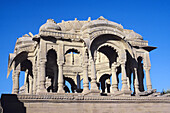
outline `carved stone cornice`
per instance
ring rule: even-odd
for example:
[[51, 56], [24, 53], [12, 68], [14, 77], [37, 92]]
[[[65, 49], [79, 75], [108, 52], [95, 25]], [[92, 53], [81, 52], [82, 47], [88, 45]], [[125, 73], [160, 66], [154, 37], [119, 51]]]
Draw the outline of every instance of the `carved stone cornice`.
[[58, 39], [62, 38], [63, 39], [70, 39], [81, 40], [79, 39], [83, 36], [81, 34], [73, 33], [65, 32], [61, 31], [63, 32], [59, 31], [53, 31], [47, 30], [49, 31], [42, 31], [38, 34], [41, 36], [50, 36], [54, 37]]
[[24, 95], [18, 94], [17, 96], [20, 101], [37, 101], [35, 102], [39, 101], [58, 102], [62, 102], [67, 101], [72, 102], [70, 101], [75, 102], [79, 102], [84, 101], [82, 102], [87, 102], [87, 103], [91, 101], [102, 102], [109, 102], [113, 103], [117, 102], [120, 103], [118, 102], [129, 103], [133, 103], [137, 102], [142, 103], [155, 103], [159, 102], [164, 103], [170, 103], [170, 97], [128, 97], [112, 96], [93, 96], [81, 94], [69, 95], [54, 94], [42, 95]]
[[148, 41], [144, 40], [126, 40], [133, 46], [140, 46], [138, 47], [148, 46]]

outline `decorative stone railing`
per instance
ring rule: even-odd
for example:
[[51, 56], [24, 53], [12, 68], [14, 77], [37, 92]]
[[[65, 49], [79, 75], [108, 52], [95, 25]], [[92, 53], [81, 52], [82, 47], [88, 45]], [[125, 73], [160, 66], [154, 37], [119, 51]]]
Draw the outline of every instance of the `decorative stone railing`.
[[126, 40], [133, 46], [148, 46], [148, 41], [142, 40], [132, 40], [134, 41], [130, 40]]
[[93, 96], [77, 94], [71, 95], [64, 94], [66, 95], [51, 94], [47, 94], [49, 95], [17, 95], [18, 99], [20, 100], [35, 101], [33, 100], [38, 101], [46, 101], [44, 100], [51, 101], [49, 100], [56, 101], [62, 100], [69, 101], [74, 101], [78, 100], [76, 101], [86, 100], [86, 102], [91, 101], [100, 101], [117, 102], [127, 102], [125, 103], [134, 102], [141, 102], [139, 103], [148, 102], [146, 103], [151, 102], [149, 103], [162, 102], [169, 103], [170, 101], [170, 97], [134, 97], [136, 96], [132, 97], [123, 97], [107, 96]]

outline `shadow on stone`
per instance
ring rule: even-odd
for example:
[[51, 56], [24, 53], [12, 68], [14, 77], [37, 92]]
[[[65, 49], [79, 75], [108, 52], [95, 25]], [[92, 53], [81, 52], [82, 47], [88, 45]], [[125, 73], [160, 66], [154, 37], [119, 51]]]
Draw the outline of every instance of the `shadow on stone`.
[[3, 113], [26, 113], [26, 106], [25, 108], [23, 102], [19, 101], [17, 95], [13, 94], [2, 94], [1, 99], [1, 103], [3, 111]]

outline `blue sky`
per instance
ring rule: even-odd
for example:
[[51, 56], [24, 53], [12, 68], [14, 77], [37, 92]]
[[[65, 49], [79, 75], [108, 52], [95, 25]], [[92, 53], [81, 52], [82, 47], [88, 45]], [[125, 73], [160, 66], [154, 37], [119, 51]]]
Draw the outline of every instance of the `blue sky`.
[[89, 16], [93, 19], [97, 19], [98, 17], [103, 16], [107, 19], [118, 23], [123, 25], [125, 29], [131, 29], [138, 33], [142, 35], [144, 39], [149, 41], [149, 45], [159, 47], [150, 53], [151, 63], [151, 79], [153, 87], [159, 91], [170, 89], [170, 41], [170, 35], [169, 37], [170, 29], [170, 0], [109, 0], [92, 0], [72, 0], [68, 1], [64, 0], [53, 0], [55, 1], [47, 0], [48, 1], [43, 0], [39, 1], [31, 0], [27, 1], [23, 0], [0, 0], [0, 37], [1, 41], [0, 46], [0, 93], [11, 93], [12, 87], [12, 79], [11, 74], [7, 80], [6, 76], [7, 72], [8, 57], [9, 53], [13, 52], [16, 40], [23, 35], [29, 32], [36, 34], [39, 32], [39, 27], [46, 22], [47, 19], [50, 18], [54, 19], [58, 24], [62, 20], [74, 20], [75, 17], [79, 20], [87, 20]]

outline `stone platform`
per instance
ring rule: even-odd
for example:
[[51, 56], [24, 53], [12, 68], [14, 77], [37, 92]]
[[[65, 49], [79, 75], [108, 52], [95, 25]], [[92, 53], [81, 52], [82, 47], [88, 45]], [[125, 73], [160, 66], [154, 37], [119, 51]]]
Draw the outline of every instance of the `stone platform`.
[[78, 94], [71, 95], [69, 94], [59, 95], [61, 94], [41, 95], [23, 95], [5, 94], [1, 96], [2, 100], [2, 104], [3, 112], [6, 113], [169, 113], [170, 111], [170, 97], [137, 97], [133, 96], [129, 97], [103, 96], [94, 96]]

